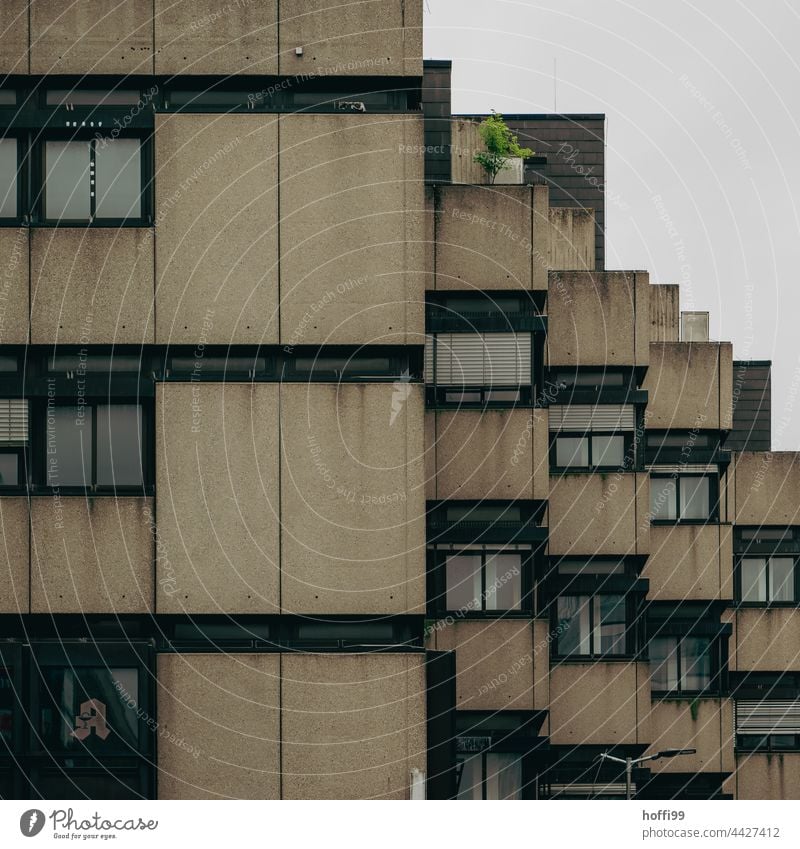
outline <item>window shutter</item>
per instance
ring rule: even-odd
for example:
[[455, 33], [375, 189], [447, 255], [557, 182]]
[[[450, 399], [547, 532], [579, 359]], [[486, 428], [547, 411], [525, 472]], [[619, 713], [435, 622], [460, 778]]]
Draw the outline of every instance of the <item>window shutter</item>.
[[777, 700], [773, 701], [737, 700], [735, 706], [736, 734], [769, 735], [767, 734], [800, 734], [800, 700]]
[[549, 430], [554, 431], [621, 430], [635, 430], [635, 411], [633, 405], [583, 405], [549, 406]]
[[26, 445], [28, 441], [28, 401], [23, 399], [0, 399], [0, 445]]
[[435, 383], [441, 386], [514, 386], [531, 384], [531, 335], [510, 333], [454, 334], [441, 333], [435, 335], [435, 347], [432, 343], [434, 336], [428, 336], [426, 341], [425, 360], [426, 382], [434, 383], [434, 356], [435, 360]]

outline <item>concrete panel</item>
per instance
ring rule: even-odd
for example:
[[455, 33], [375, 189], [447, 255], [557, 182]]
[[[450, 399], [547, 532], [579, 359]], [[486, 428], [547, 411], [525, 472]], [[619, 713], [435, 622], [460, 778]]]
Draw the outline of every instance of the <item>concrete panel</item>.
[[278, 74], [277, 46], [277, 0], [186, 0], [155, 0], [155, 73], [160, 74]]
[[292, 654], [283, 656], [282, 724], [283, 797], [289, 799], [408, 799], [411, 768], [426, 769], [426, 691], [424, 655], [360, 654]]
[[736, 671], [772, 671], [786, 669], [792, 670], [800, 667], [800, 611], [792, 608], [754, 608], [738, 610], [735, 615], [734, 637], [731, 647], [731, 668]]
[[280, 799], [280, 656], [276, 654], [219, 654], [159, 654], [158, 659], [158, 786], [160, 799]]
[[26, 344], [29, 340], [29, 286], [30, 282], [29, 243], [29, 228], [0, 228], [0, 327], [0, 344]]
[[641, 576], [650, 579], [649, 600], [708, 600], [720, 598], [733, 599], [732, 564], [732, 544], [731, 527], [727, 525], [674, 525], [670, 526], [653, 526], [650, 530], [650, 554]]
[[[546, 703], [548, 645], [534, 646], [534, 622], [517, 620], [493, 620], [467, 621], [462, 619], [451, 623], [439, 622], [434, 632], [436, 650], [456, 651], [456, 667], [457, 709], [462, 710], [533, 710], [536, 704]], [[535, 690], [538, 683], [539, 698], [535, 700]]]
[[652, 762], [651, 768], [653, 772], [676, 773], [713, 772], [731, 772], [734, 768], [733, 739], [733, 703], [730, 699], [709, 698], [662, 700], [653, 703], [651, 713], [652, 743], [649, 754], [668, 748], [696, 748], [696, 754]]
[[33, 343], [88, 344], [151, 344], [154, 340], [153, 308], [154, 304], [153, 232], [144, 228], [50, 228], [32, 230], [31, 245], [31, 331]]
[[649, 479], [647, 475], [631, 473], [611, 473], [607, 474], [568, 474], [550, 477], [549, 520], [549, 554], [554, 555], [568, 554], [579, 555], [604, 554], [647, 554], [649, 546], [649, 529], [647, 508]]
[[31, 613], [149, 613], [153, 611], [153, 567], [154, 543], [152, 531], [153, 499], [138, 497], [43, 496], [31, 499]]
[[736, 798], [744, 800], [800, 800], [800, 752], [775, 754], [757, 753], [737, 756], [736, 789]]
[[157, 343], [193, 343], [202, 337], [206, 343], [276, 344], [278, 340], [278, 288], [277, 121], [273, 115], [218, 115], [189, 114], [156, 116], [156, 191]]
[[647, 365], [649, 334], [649, 282], [645, 272], [551, 272], [549, 276], [548, 317], [548, 340], [549, 362], [550, 366], [606, 366]]
[[549, 243], [549, 268], [558, 271], [592, 271], [595, 267], [595, 223], [593, 210], [586, 210], [581, 208], [551, 207], [549, 211], [550, 234]]
[[650, 341], [655, 342], [678, 342], [680, 330], [680, 306], [679, 297], [680, 287], [676, 284], [653, 284], [650, 289]]
[[6, 497], [0, 498], [0, 582], [0, 613], [23, 614], [29, 612], [30, 545], [29, 530], [29, 513], [27, 497]]
[[636, 663], [595, 662], [591, 663], [563, 663], [550, 670], [550, 742], [554, 745], [631, 744], [649, 742], [638, 726], [639, 707], [647, 701], [639, 698], [639, 689], [645, 690], [649, 701], [649, 682], [645, 676], [637, 676]]
[[438, 498], [486, 499], [547, 499], [549, 480], [547, 410], [515, 410], [464, 410], [436, 413], [437, 423], [436, 461]]
[[28, 0], [5, 0], [0, 6], [0, 74], [27, 74], [29, 70], [28, 52], [29, 42]]
[[424, 399], [421, 386], [414, 385], [397, 418], [392, 422], [392, 384], [285, 384], [281, 386], [282, 605], [285, 613], [423, 613], [425, 585], [425, 522], [423, 438]]
[[[343, 4], [337, 0], [282, 0], [280, 7], [280, 75], [382, 76], [422, 76], [422, 0], [370, 0], [355, 4]], [[296, 55], [296, 48], [302, 48], [302, 55]]]
[[437, 496], [437, 441], [436, 437], [437, 423], [437, 414], [433, 411], [425, 411], [424, 415], [425, 425], [424, 441], [425, 457], [425, 500], [435, 500]]
[[720, 348], [720, 430], [730, 430], [733, 426], [733, 350], [731, 342], [721, 342]]
[[[650, 365], [642, 387], [649, 391], [648, 415], [646, 427], [656, 429], [716, 429], [720, 428], [720, 360], [730, 356], [730, 346], [713, 343], [650, 343]], [[733, 381], [729, 371], [729, 385]]]
[[425, 227], [423, 180], [423, 123], [420, 115], [340, 115], [308, 114], [283, 116], [280, 131], [281, 161], [281, 340], [284, 345], [336, 343], [422, 344], [424, 331]]
[[74, 0], [64, 3], [53, 0], [30, 0], [31, 74], [153, 74], [153, 0]]
[[[435, 288], [441, 290], [532, 289], [532, 258], [533, 211], [531, 188], [526, 186], [453, 186], [436, 186], [436, 273]], [[549, 228], [547, 219], [540, 223], [537, 218], [536, 226], [543, 228], [546, 239]]]
[[278, 386], [274, 384], [158, 384], [156, 418], [158, 515], [157, 604], [159, 613], [278, 613], [279, 575], [278, 412]]
[[800, 523], [800, 452], [743, 452], [734, 454], [733, 478], [734, 482], [734, 523], [746, 525], [791, 525]]

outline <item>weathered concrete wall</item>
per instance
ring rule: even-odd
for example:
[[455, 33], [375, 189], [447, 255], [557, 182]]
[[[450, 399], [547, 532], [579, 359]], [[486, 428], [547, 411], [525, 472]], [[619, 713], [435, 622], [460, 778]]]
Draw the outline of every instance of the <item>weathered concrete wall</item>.
[[31, 335], [33, 343], [88, 344], [147, 344], [154, 342], [154, 315], [153, 235], [151, 230], [142, 228], [103, 229], [69, 228], [33, 229], [31, 239]]
[[29, 70], [29, 35], [28, 0], [5, 0], [0, 6], [0, 73], [7, 74], [27, 74]]
[[0, 315], [0, 344], [26, 344], [29, 340], [29, 289], [30, 279], [29, 228], [0, 228], [0, 262], [2, 262], [2, 272], [0, 276], [0, 295], [4, 296], [0, 304], [5, 308]]
[[27, 497], [7, 497], [0, 498], [0, 613], [20, 614], [29, 613], [30, 546], [29, 531], [29, 511]]
[[800, 800], [800, 753], [787, 752], [778, 754], [757, 753], [753, 754], [744, 754], [737, 756], [737, 771], [734, 779], [737, 799], [763, 800]]
[[731, 772], [734, 767], [733, 740], [733, 705], [730, 699], [708, 698], [698, 699], [687, 698], [674, 700], [660, 700], [653, 703], [651, 714], [652, 744], [647, 753], [651, 753], [670, 748], [696, 748], [696, 754], [652, 762], [651, 769], [655, 772], [670, 772], [689, 773], [706, 771], [711, 772]]
[[596, 257], [595, 246], [595, 220], [593, 211], [580, 208], [552, 207], [549, 210], [550, 236], [549, 243], [549, 270], [570, 270], [589, 271], [594, 270]]
[[650, 291], [650, 338], [652, 342], [678, 342], [680, 338], [680, 304], [679, 300], [680, 288], [677, 284], [652, 284]]
[[734, 522], [743, 525], [792, 525], [800, 523], [800, 452], [738, 452], [733, 455], [733, 494]]

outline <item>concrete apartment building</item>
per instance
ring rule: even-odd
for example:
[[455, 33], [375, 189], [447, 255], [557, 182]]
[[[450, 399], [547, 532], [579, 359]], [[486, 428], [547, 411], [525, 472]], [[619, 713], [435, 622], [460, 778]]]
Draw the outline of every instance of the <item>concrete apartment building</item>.
[[599, 798], [625, 796], [624, 773], [598, 754], [635, 757], [675, 747], [697, 750], [633, 771], [637, 798], [800, 798], [800, 465], [796, 454], [769, 452], [769, 363], [734, 362], [730, 343], [709, 341], [702, 315], [680, 313], [677, 286], [654, 284], [644, 271], [605, 271], [603, 263], [603, 116], [515, 116], [509, 121], [535, 151], [518, 184], [488, 186], [472, 164], [476, 116], [451, 117], [448, 63], [422, 63], [422, 0], [383, 0], [343, 7], [325, 0], [74, 0], [5, 0], [0, 7], [0, 649], [0, 798]]

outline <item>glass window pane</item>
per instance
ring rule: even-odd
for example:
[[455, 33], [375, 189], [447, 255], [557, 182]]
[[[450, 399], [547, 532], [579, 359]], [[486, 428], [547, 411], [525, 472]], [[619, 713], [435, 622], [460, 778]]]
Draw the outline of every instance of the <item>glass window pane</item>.
[[609, 575], [614, 574], [624, 574], [625, 568], [624, 562], [620, 561], [614, 561], [592, 560], [587, 561], [579, 560], [561, 560], [558, 565], [558, 574], [565, 574]]
[[589, 655], [591, 651], [590, 646], [590, 598], [585, 596], [560, 596], [557, 603], [558, 633], [558, 651], [559, 655], [582, 654]]
[[486, 592], [486, 600], [485, 609], [490, 610], [506, 610], [519, 609], [521, 605], [522, 559], [521, 554], [488, 554], [486, 560], [485, 572]]
[[447, 521], [453, 522], [461, 520], [479, 522], [521, 522], [521, 511], [519, 506], [513, 505], [502, 505], [498, 506], [487, 504], [448, 504], [446, 510]]
[[482, 555], [454, 555], [447, 558], [446, 565], [446, 602], [448, 610], [480, 611], [482, 606], [481, 569]]
[[743, 558], [741, 562], [741, 597], [743, 602], [766, 602], [767, 595], [766, 576], [766, 558]]
[[522, 777], [521, 758], [519, 754], [497, 754], [491, 753], [486, 755], [486, 799], [491, 800], [521, 800]]
[[97, 406], [97, 484], [104, 486], [130, 486], [141, 485], [143, 481], [142, 466], [142, 418], [140, 406], [131, 404], [116, 404]]
[[459, 761], [463, 764], [457, 798], [460, 800], [482, 800], [482, 786], [483, 758], [482, 754], [478, 754]]
[[650, 640], [649, 648], [651, 679], [651, 688], [657, 692], [668, 692], [678, 689], [678, 672], [677, 637], [657, 637]]
[[680, 477], [680, 515], [682, 519], [707, 519], [710, 514], [710, 500], [709, 477]]
[[45, 217], [50, 220], [88, 220], [90, 215], [90, 141], [47, 141], [45, 145]]
[[42, 740], [48, 749], [88, 750], [97, 753], [136, 749], [138, 741], [138, 672], [136, 668], [117, 669], [94, 667], [46, 667], [43, 673], [40, 690], [40, 715]]
[[684, 637], [681, 645], [683, 674], [682, 679], [682, 689], [692, 691], [705, 689], [711, 682], [711, 644], [709, 638]]
[[54, 487], [73, 486], [90, 486], [92, 482], [91, 468], [92, 444], [92, 409], [88, 407], [66, 406], [48, 407], [47, 414], [46, 453], [47, 459], [47, 484]]
[[772, 749], [795, 749], [797, 742], [794, 734], [775, 734], [770, 736], [770, 741]]
[[138, 139], [121, 139], [111, 140], [96, 141], [95, 153], [96, 161], [96, 217], [101, 218], [141, 218], [141, 176], [140, 143]]
[[793, 558], [781, 557], [770, 557], [770, 600], [774, 602], [790, 602], [795, 600]]
[[592, 436], [592, 462], [594, 466], [613, 466], [618, 467], [623, 465], [625, 451], [623, 435], [602, 435], [600, 436]]
[[595, 651], [604, 654], [624, 654], [626, 650], [625, 632], [626, 628], [626, 605], [624, 595], [596, 595], [594, 599], [595, 608], [594, 612], [595, 630]]
[[653, 520], [673, 520], [677, 519], [676, 500], [676, 487], [674, 478], [651, 478], [650, 485], [650, 512]]
[[12, 674], [12, 670], [5, 667], [0, 667], [0, 739], [10, 744], [12, 740], [13, 724], [13, 711], [16, 698], [14, 691], [14, 684]]
[[556, 438], [556, 465], [561, 468], [576, 467], [588, 467], [589, 463], [589, 446], [587, 437], [567, 437], [561, 436]]
[[17, 153], [17, 138], [12, 138], [0, 139], [0, 218], [16, 218], [18, 214], [17, 203], [17, 174], [18, 170]]
[[19, 483], [19, 455], [15, 453], [2, 453], [0, 456], [0, 486], [17, 486]]
[[131, 90], [117, 89], [113, 90], [65, 89], [49, 89], [46, 94], [46, 106], [58, 106], [68, 103], [80, 106], [109, 105], [138, 105], [141, 96], [139, 90]]

